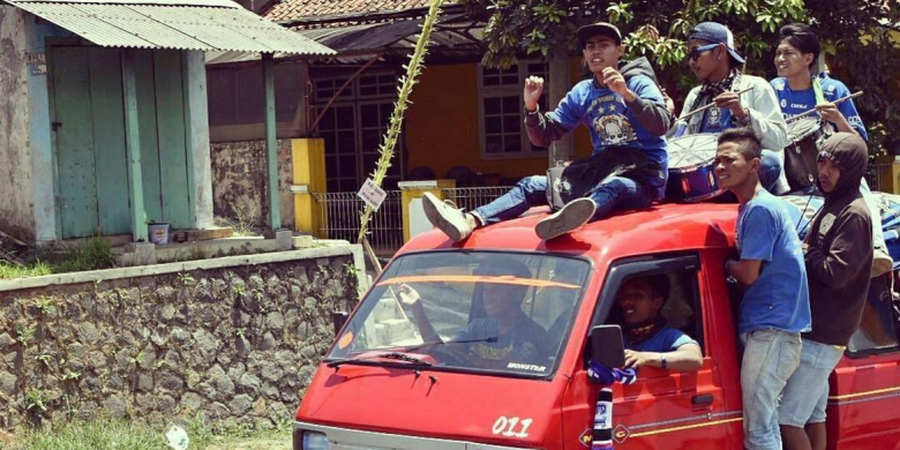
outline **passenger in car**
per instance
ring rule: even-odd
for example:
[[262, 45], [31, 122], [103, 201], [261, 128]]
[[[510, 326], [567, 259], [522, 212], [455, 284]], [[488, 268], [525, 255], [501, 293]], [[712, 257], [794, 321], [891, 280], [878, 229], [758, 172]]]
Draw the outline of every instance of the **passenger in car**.
[[[419, 295], [411, 286], [404, 284], [398, 290], [398, 296], [403, 303], [410, 306], [414, 321], [426, 342], [457, 344], [464, 346], [452, 348], [468, 364], [482, 368], [497, 369], [507, 368], [510, 363], [543, 365], [548, 363], [550, 340], [545, 329], [524, 313], [521, 306], [528, 292], [529, 286], [497, 282], [478, 283], [486, 316], [471, 319], [468, 325], [459, 331], [450, 339], [445, 341], [437, 334], [424, 311]], [[475, 275], [496, 276], [512, 276], [518, 279], [532, 279], [530, 271], [524, 266], [518, 267], [508, 265], [501, 267], [489, 267], [476, 270]]]
[[625, 345], [625, 367], [635, 368], [645, 366], [682, 371], [696, 371], [702, 366], [702, 351], [697, 341], [681, 331], [667, 325], [665, 318], [659, 314], [668, 299], [670, 288], [668, 277], [663, 275], [627, 279], [616, 296], [616, 305], [621, 312]]

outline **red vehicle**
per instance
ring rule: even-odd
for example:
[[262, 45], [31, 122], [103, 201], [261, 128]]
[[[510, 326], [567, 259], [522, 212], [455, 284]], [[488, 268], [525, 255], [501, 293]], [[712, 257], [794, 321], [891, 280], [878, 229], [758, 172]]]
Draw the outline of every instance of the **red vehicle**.
[[[698, 340], [704, 352], [703, 368], [691, 373], [642, 367], [634, 385], [614, 385], [613, 433], [616, 449], [742, 449], [742, 416], [738, 338], [734, 319], [739, 291], [726, 281], [723, 265], [732, 254], [736, 205], [666, 205], [603, 219], [553, 241], [539, 241], [533, 227], [546, 211], [534, 210], [526, 217], [480, 229], [465, 241], [456, 245], [436, 230], [416, 237], [401, 249], [352, 314], [314, 376], [296, 416], [293, 449], [578, 449], [589, 448], [595, 403], [599, 388], [586, 375], [586, 360], [599, 351], [623, 352], [611, 339], [608, 348], [594, 348], [589, 335], [615, 322], [613, 299], [625, 279], [636, 276], [666, 274], [672, 289], [662, 314], [670, 324]], [[900, 355], [894, 309], [867, 305], [868, 316], [832, 377], [828, 411], [829, 449], [900, 449]], [[479, 346], [478, 339], [458, 340], [462, 330], [471, 330], [486, 314], [483, 292], [490, 285], [527, 287], [520, 310], [547, 332], [545, 354], [538, 359], [512, 354], [504, 361], [464, 357], [465, 349]], [[423, 308], [440, 339], [426, 342], [427, 336], [397, 292], [402, 285], [413, 286], [421, 296]], [[528, 267], [531, 278], [481, 275], [478, 268], [502, 266], [512, 259]]]

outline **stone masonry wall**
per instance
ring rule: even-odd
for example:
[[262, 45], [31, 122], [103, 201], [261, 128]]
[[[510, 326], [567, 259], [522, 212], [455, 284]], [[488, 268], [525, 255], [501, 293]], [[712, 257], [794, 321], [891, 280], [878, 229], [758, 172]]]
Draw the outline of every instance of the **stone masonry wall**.
[[292, 419], [300, 399], [321, 358], [333, 339], [332, 311], [351, 309], [357, 298], [357, 276], [349, 250], [313, 249], [290, 252], [296, 259], [260, 263], [264, 255], [222, 258], [212, 261], [213, 268], [202, 268], [202, 262], [180, 263], [183, 270], [171, 270], [174, 264], [122, 270], [148, 274], [118, 278], [110, 271], [98, 271], [76, 276], [73, 283], [57, 280], [58, 284], [10, 290], [8, 281], [0, 286], [0, 429], [13, 429], [26, 422], [59, 421], [94, 417], [158, 419], [205, 416], [226, 426], [242, 424], [264, 425]]

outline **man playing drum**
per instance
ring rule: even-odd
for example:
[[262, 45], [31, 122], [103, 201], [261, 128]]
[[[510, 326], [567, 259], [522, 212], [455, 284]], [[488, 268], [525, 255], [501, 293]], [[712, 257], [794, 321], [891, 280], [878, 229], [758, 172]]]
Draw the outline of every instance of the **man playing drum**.
[[[806, 24], [794, 23], [781, 28], [774, 62], [779, 76], [771, 81], [783, 113], [786, 118], [814, 109], [814, 117], [788, 124], [789, 135], [798, 134], [797, 138], [802, 138], [802, 133], [791, 133], [791, 129], [803, 125], [801, 121], [816, 121], [815, 127], [819, 128], [819, 117], [827, 123], [827, 135], [835, 131], [857, 134], [865, 141], [869, 138], [852, 98], [835, 105], [833, 101], [850, 95], [850, 91], [843, 83], [824, 74], [816, 75], [813, 69], [817, 62], [821, 48], [819, 39]], [[878, 276], [892, 269], [893, 262], [886, 249], [882, 228], [881, 214], [863, 176], [860, 187], [860, 191], [869, 209], [873, 230], [875, 261], [873, 276]], [[805, 168], [811, 176], [810, 185], [803, 193], [808, 194], [815, 190], [816, 166]], [[802, 151], [811, 152], [810, 159], [816, 161], [819, 151], [816, 143], [811, 143], [812, 148], [801, 148]], [[785, 164], [785, 171], [800, 170], [804, 164]], [[788, 180], [803, 178], [794, 173], [787, 173]], [[796, 189], [803, 186], [791, 186]]]
[[[783, 162], [782, 150], [787, 144], [787, 128], [778, 105], [776, 96], [769, 83], [759, 77], [743, 74], [740, 68], [745, 60], [735, 50], [733, 34], [726, 26], [715, 22], [703, 22], [694, 27], [689, 36], [689, 65], [702, 84], [692, 89], [686, 99], [674, 133], [675, 137], [700, 133], [710, 133], [717, 134], [729, 129], [746, 126], [750, 126], [762, 142], [763, 149], [760, 181], [767, 190], [776, 195], [787, 193], [789, 188], [782, 172]], [[716, 105], [688, 117], [688, 113], [711, 103]], [[742, 94], [738, 93], [753, 88]]]
[[786, 119], [814, 108], [820, 117], [832, 125], [837, 131], [855, 133], [867, 141], [868, 136], [852, 98], [836, 105], [832, 101], [850, 95], [850, 90], [843, 83], [824, 74], [818, 76], [812, 71], [817, 62], [820, 51], [819, 38], [804, 24], [794, 23], [781, 28], [774, 62], [779, 76], [770, 82], [778, 98], [781, 109]]
[[[647, 207], [664, 193], [667, 174], [667, 146], [664, 135], [671, 124], [671, 118], [648, 61], [643, 57], [629, 63], [619, 62], [624, 50], [620, 31], [609, 23], [597, 23], [579, 28], [577, 35], [586, 64], [594, 76], [577, 84], [551, 113], [538, 112], [538, 103], [543, 91], [544, 79], [532, 76], [526, 80], [523, 94], [526, 114], [525, 122], [529, 138], [535, 145], [546, 146], [583, 124], [589, 131], [593, 147], [592, 163], [579, 179], [597, 180], [558, 211], [536, 224], [536, 234], [543, 239], [551, 239], [569, 232], [592, 220], [602, 218], [615, 210]], [[423, 206], [429, 221], [455, 241], [464, 240], [476, 228], [517, 217], [533, 206], [547, 204], [548, 179], [544, 175], [523, 178], [510, 192], [467, 214], [429, 194], [423, 197]], [[618, 167], [636, 167], [622, 172]]]

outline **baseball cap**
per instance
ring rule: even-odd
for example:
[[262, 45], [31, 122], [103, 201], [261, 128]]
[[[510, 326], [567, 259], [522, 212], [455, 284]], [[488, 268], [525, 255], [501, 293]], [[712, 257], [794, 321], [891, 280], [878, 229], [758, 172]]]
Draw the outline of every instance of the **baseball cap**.
[[591, 37], [599, 35], [607, 36], [615, 40], [617, 45], [621, 45], [622, 41], [622, 37], [621, 33], [617, 27], [607, 22], [600, 22], [592, 24], [581, 26], [577, 31], [577, 36], [579, 44], [583, 49], [586, 42]]
[[689, 39], [696, 39], [718, 44], [725, 44], [731, 57], [741, 65], [745, 62], [744, 58], [736, 52], [734, 44], [734, 37], [732, 33], [726, 26], [716, 22], [702, 22], [694, 27], [689, 35]]

